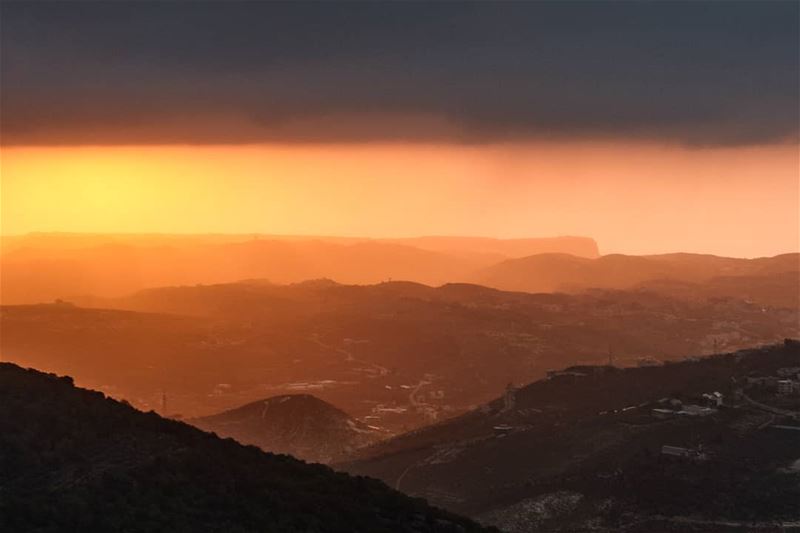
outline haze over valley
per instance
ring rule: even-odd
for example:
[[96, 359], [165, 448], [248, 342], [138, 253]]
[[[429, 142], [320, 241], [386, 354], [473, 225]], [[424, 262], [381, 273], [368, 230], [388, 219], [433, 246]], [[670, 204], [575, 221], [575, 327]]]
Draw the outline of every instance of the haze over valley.
[[[2, 306], [3, 359], [77, 377], [79, 384], [111, 392], [141, 408], [161, 410], [162, 395], [168, 395], [168, 414], [195, 418], [281, 394], [311, 393], [390, 435], [459, 414], [497, 396], [509, 382], [527, 383], [544, 377], [547, 371], [572, 365], [611, 362], [625, 367], [743, 348], [800, 336], [800, 257], [796, 254], [751, 260], [682, 254], [648, 257], [622, 256], [580, 257], [563, 253], [548, 253], [502, 261], [486, 269], [502, 286], [527, 278], [529, 287], [563, 288], [571, 292], [507, 292], [476, 284], [450, 283], [435, 287], [409, 281], [392, 281], [363, 285], [346, 285], [325, 278], [283, 285], [262, 280], [152, 288], [117, 297], [78, 296], [55, 292], [42, 303]], [[253, 272], [280, 268], [303, 275], [280, 261], [286, 257], [249, 255], [245, 265]], [[375, 244], [369, 252], [377, 265], [394, 268], [395, 245]], [[78, 263], [73, 275], [90, 283], [96, 278]], [[504, 241], [476, 240], [478, 245], [501, 247]], [[309, 246], [360, 247], [312, 241]], [[129, 281], [138, 277], [118, 272], [112, 278]], [[529, 248], [558, 241], [525, 241]], [[56, 252], [26, 250], [31, 256]], [[208, 268], [209, 261], [185, 263]], [[130, 270], [142, 263], [122, 262]], [[260, 239], [242, 244], [261, 247]], [[318, 260], [315, 264], [330, 266], [332, 261]]]

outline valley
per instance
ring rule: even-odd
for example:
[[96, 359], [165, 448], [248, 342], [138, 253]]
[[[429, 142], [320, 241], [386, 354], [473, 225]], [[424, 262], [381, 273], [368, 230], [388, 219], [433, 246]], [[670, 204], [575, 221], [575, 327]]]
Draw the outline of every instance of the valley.
[[[3, 360], [75, 376], [80, 384], [126, 399], [138, 408], [187, 417], [206, 416], [262, 399], [283, 394], [310, 393], [346, 411], [349, 415], [394, 435], [463, 413], [497, 397], [510, 382], [519, 385], [543, 378], [547, 371], [578, 364], [614, 363], [619, 366], [635, 366], [742, 348], [798, 336], [798, 309], [723, 298], [679, 299], [644, 290], [587, 292], [579, 294], [533, 294], [506, 292], [473, 285], [451, 284], [436, 288], [408, 282], [393, 282], [367, 286], [349, 286], [320, 280], [285, 286], [253, 281], [230, 284], [152, 289], [119, 299], [90, 299], [80, 305], [64, 303], [0, 307]], [[167, 395], [167, 411], [163, 412], [162, 395]]]

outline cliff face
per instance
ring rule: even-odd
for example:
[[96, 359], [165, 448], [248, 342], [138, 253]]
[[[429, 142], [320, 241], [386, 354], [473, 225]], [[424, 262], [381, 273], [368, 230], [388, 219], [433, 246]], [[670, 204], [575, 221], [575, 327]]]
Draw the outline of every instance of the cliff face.
[[30, 531], [94, 531], [297, 532], [394, 532], [483, 531], [473, 522], [430, 507], [423, 501], [411, 499], [374, 480], [336, 473], [324, 466], [306, 464], [288, 456], [277, 456], [208, 434], [190, 426], [136, 410], [127, 405], [104, 397], [102, 393], [76, 388], [70, 380], [4, 363], [0, 369], [0, 530], [20, 533]]

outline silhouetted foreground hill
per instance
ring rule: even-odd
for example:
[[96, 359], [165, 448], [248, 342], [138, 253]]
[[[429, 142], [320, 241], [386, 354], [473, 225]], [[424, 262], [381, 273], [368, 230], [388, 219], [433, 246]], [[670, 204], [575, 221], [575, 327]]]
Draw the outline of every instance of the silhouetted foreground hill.
[[139, 412], [100, 393], [74, 387], [71, 378], [61, 378], [5, 363], [0, 364], [0, 530], [17, 533], [26, 531], [227, 532], [385, 532], [482, 531], [480, 527], [466, 519], [430, 507], [422, 500], [409, 498], [375, 480], [350, 477], [320, 465], [306, 464], [288, 456], [274, 455], [205, 433], [185, 424], [160, 418], [156, 414]]
[[241, 407], [210, 416], [187, 420], [192, 424], [205, 430], [214, 432], [225, 437], [231, 437], [242, 443], [255, 445], [266, 451], [289, 454], [304, 460], [326, 463], [339, 459], [358, 448], [376, 441], [382, 436], [381, 432], [356, 420], [329, 403], [308, 394], [292, 394], [277, 396], [250, 403]]
[[[514, 533], [591, 530], [653, 532], [675, 531], [786, 530], [800, 528], [800, 391], [796, 390], [800, 371], [800, 341], [788, 341], [783, 344], [655, 366], [620, 369], [608, 366], [576, 366], [517, 390], [466, 415], [362, 449], [358, 460], [341, 466], [349, 472], [379, 477], [394, 487]], [[777, 380], [794, 383], [794, 392], [780, 391]], [[722, 393], [722, 405], [702, 396]]]

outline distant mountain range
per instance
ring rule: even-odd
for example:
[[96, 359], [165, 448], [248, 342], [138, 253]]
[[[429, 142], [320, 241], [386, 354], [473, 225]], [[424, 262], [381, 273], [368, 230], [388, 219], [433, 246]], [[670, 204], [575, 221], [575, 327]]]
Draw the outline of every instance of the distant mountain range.
[[395, 279], [431, 285], [466, 282], [509, 291], [540, 292], [578, 292], [590, 289], [633, 289], [641, 287], [683, 297], [745, 297], [757, 302], [786, 307], [800, 307], [800, 253], [753, 259], [743, 259], [684, 253], [646, 256], [600, 255], [593, 239], [578, 237], [509, 240], [469, 237], [429, 237], [394, 239], [212, 235], [207, 236], [52, 234], [35, 234], [2, 238], [0, 297], [5, 304], [42, 303], [58, 299], [73, 300], [91, 297], [122, 297], [146, 288], [228, 283], [255, 278], [277, 284], [288, 284], [323, 278], [346, 284], [372, 284]]
[[84, 295], [119, 296], [149, 287], [219, 283], [258, 278], [277, 283], [291, 283], [325, 277], [344, 283], [375, 283], [391, 279], [408, 280], [435, 285], [457, 281], [467, 281], [476, 271], [509, 258], [549, 252], [566, 253], [589, 257], [598, 256], [597, 245], [592, 239], [577, 237], [508, 240], [466, 237], [427, 237], [403, 239], [368, 239], [325, 237], [292, 237], [245, 235], [102, 235], [80, 234], [33, 234], [19, 237], [2, 237], [2, 277], [0, 291], [3, 303], [38, 303]]
[[[351, 473], [378, 477], [394, 487], [513, 533], [536, 531], [614, 531], [661, 532], [795, 529], [800, 523], [800, 394], [777, 394], [775, 384], [781, 374], [797, 381], [800, 370], [800, 342], [787, 340], [784, 344], [653, 366], [622, 369], [609, 366], [577, 366], [552, 373], [550, 378], [513, 390], [465, 415], [365, 448], [353, 461], [338, 466]], [[772, 387], [757, 384], [759, 379], [772, 380]], [[719, 406], [713, 393], [722, 394]]]
[[[627, 289], [643, 286], [651, 288], [665, 287], [667, 283], [699, 284], [714, 284], [713, 289], [726, 296], [736, 296], [741, 287], [736, 287], [735, 279], [741, 278], [744, 287], [768, 281], [776, 274], [785, 277], [785, 296], [782, 300], [771, 294], [769, 299], [797, 305], [800, 292], [800, 254], [795, 253], [756, 259], [742, 259], [694, 254], [674, 254], [647, 256], [608, 255], [596, 258], [577, 257], [565, 254], [542, 254], [507, 260], [487, 268], [475, 276], [474, 281], [480, 284], [506, 290], [533, 292], [574, 292], [591, 288], [610, 289]], [[725, 280], [731, 280], [729, 290], [722, 290], [725, 286]]]
[[216, 415], [186, 420], [191, 424], [224, 437], [231, 437], [244, 444], [253, 444], [266, 451], [288, 454], [307, 461], [326, 463], [341, 459], [359, 448], [376, 441], [384, 436], [380, 431], [354, 419], [333, 405], [308, 394], [290, 394], [260, 400]]
[[163, 419], [153, 413], [143, 413], [99, 393], [74, 387], [70, 378], [49, 375], [2, 362], [0, 374], [0, 530], [9, 532], [60, 531], [146, 532], [161, 531], [240, 533], [249, 532], [433, 532], [461, 533], [485, 530], [469, 520], [428, 506], [423, 500], [410, 498], [374, 480], [337, 473], [324, 466], [306, 464], [287, 456], [274, 455], [205, 433], [183, 423]]

